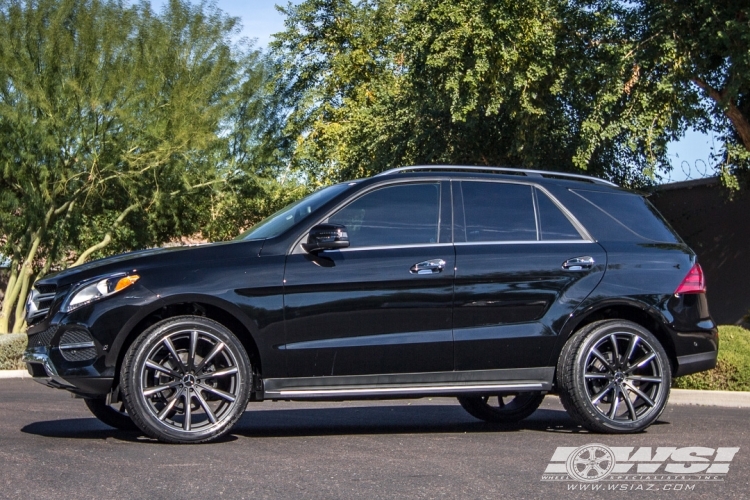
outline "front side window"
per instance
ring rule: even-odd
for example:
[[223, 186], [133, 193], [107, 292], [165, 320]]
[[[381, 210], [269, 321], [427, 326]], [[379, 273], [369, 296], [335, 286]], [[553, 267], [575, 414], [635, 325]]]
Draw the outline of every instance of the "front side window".
[[351, 247], [385, 246], [398, 245], [431, 244], [439, 241], [439, 230], [440, 185], [436, 183], [421, 183], [417, 184], [401, 184], [380, 188], [368, 193], [352, 202], [329, 218], [328, 223], [346, 225]]
[[522, 241], [537, 241], [537, 229], [533, 197], [532, 187], [527, 185], [491, 182], [484, 182], [462, 181], [461, 186], [463, 197], [463, 206], [465, 235], [465, 242]]

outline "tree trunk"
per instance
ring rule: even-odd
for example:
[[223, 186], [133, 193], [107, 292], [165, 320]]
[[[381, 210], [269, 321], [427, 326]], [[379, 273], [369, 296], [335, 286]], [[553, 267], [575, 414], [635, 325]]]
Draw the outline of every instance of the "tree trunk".
[[9, 333], [9, 328], [10, 310], [12, 312], [15, 300], [12, 296], [12, 293], [15, 288], [15, 284], [17, 280], [19, 264], [17, 260], [13, 259], [11, 263], [11, 273], [9, 277], [9, 280], [6, 286], [2, 308], [0, 311], [0, 334], [5, 333]]
[[730, 99], [725, 101], [725, 91], [719, 91], [713, 88], [705, 82], [697, 78], [693, 78], [693, 82], [706, 92], [715, 102], [721, 106], [727, 106], [723, 111], [734, 127], [745, 149], [750, 152], [750, 122]]

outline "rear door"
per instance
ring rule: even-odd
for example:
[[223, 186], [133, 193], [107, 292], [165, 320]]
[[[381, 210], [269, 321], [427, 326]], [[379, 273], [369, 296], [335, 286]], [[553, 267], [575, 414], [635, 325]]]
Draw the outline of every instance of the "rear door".
[[559, 331], [568, 316], [599, 282], [606, 266], [606, 254], [567, 211], [541, 187], [522, 183], [471, 180], [453, 182], [456, 265], [454, 312], [455, 370], [475, 370], [538, 367], [547, 365]]

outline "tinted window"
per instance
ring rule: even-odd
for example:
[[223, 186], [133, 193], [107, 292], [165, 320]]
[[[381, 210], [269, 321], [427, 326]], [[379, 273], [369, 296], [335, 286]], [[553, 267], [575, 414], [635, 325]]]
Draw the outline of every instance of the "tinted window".
[[348, 184], [337, 184], [317, 191], [300, 200], [289, 205], [268, 217], [238, 236], [236, 240], [267, 238], [277, 236], [309, 216], [314, 211], [333, 198], [347, 189]]
[[639, 195], [609, 191], [605, 192], [582, 190], [571, 190], [576, 194], [601, 211], [615, 224], [627, 234], [623, 234], [623, 238], [629, 240], [634, 236], [657, 242], [674, 243], [680, 242], [678, 238], [656, 210], [648, 201]]
[[490, 182], [468, 182], [461, 182], [463, 197], [463, 207], [467, 242], [498, 241], [520, 241], [537, 240], [536, 222], [531, 187], [525, 185]]
[[542, 240], [582, 240], [581, 236], [570, 221], [548, 196], [539, 189], [535, 190], [537, 198], [540, 234]]
[[412, 184], [392, 186], [378, 189], [357, 199], [328, 219], [330, 223], [346, 225], [351, 247], [438, 243], [438, 236], [440, 191], [438, 184]]

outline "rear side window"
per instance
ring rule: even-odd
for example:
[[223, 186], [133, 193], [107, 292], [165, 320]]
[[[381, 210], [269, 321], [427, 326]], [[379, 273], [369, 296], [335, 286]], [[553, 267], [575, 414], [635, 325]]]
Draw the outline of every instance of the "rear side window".
[[435, 182], [384, 187], [368, 193], [357, 199], [329, 218], [329, 223], [346, 225], [351, 247], [403, 245], [438, 243], [440, 195], [440, 185]]
[[537, 201], [539, 223], [540, 235], [540, 240], [582, 240], [581, 236], [574, 226], [553, 201], [542, 191], [535, 189], [535, 193]]
[[532, 187], [527, 185], [499, 183], [493, 182], [481, 182], [461, 181], [463, 199], [464, 225], [466, 242], [513, 241], [522, 241], [537, 240], [537, 232]]
[[630, 239], [635, 236], [641, 239], [664, 243], [679, 243], [679, 239], [663, 219], [656, 209], [643, 197], [633, 194], [608, 191], [604, 192], [584, 190], [570, 190], [575, 194], [579, 196], [601, 212], [612, 222], [628, 234]]

